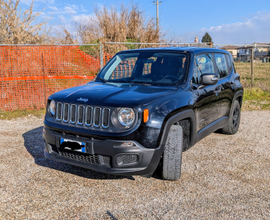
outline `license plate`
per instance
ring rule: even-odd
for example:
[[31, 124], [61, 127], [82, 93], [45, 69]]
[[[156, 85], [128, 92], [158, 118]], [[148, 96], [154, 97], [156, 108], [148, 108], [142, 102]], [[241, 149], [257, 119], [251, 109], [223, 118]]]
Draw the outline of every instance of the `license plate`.
[[86, 153], [86, 144], [85, 142], [81, 142], [67, 139], [61, 138], [60, 141], [60, 148], [67, 150], [69, 150], [79, 152]]

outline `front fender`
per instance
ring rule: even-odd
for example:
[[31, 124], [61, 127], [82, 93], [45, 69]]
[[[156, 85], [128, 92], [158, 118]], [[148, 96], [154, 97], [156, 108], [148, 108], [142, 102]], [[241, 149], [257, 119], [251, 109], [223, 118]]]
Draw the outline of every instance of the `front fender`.
[[168, 134], [170, 129], [173, 124], [184, 119], [189, 119], [191, 123], [191, 128], [190, 143], [189, 147], [194, 146], [196, 137], [195, 132], [196, 134], [196, 128], [195, 115], [193, 110], [189, 109], [178, 113], [166, 119], [163, 124], [160, 133], [160, 140], [158, 146], [155, 150], [153, 158], [149, 167], [148, 166], [149, 171], [153, 172], [157, 167], [159, 163], [161, 157], [164, 151], [164, 149], [167, 139]]
[[190, 139], [188, 148], [192, 147], [195, 144], [196, 140], [196, 120], [194, 111], [191, 109], [189, 109], [175, 114], [165, 120], [163, 124], [161, 129], [159, 143], [159, 147], [157, 148], [161, 148], [163, 153], [163, 151], [166, 143], [168, 134], [170, 129], [173, 124], [180, 121], [185, 119], [189, 119], [190, 121]]

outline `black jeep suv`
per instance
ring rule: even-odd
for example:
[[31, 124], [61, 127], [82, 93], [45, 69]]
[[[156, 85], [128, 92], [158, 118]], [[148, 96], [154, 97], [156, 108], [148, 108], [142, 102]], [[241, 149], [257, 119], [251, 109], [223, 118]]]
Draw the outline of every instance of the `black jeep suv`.
[[203, 48], [150, 48], [124, 51], [118, 53], [109, 61], [92, 82], [76, 87], [57, 92], [49, 97], [47, 110], [44, 125], [43, 136], [45, 140], [45, 154], [46, 158], [110, 174], [135, 175], [151, 176], [160, 163], [163, 178], [169, 180], [179, 180], [181, 173], [181, 164], [182, 152], [188, 149], [206, 136], [219, 129], [226, 134], [233, 134], [237, 132], [240, 121], [240, 115], [243, 91], [239, 75], [235, 70], [231, 54], [224, 50]]

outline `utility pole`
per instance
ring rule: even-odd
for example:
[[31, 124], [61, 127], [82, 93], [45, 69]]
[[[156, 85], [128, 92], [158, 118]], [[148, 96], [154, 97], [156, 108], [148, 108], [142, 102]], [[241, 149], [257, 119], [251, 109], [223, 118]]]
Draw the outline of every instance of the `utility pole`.
[[159, 2], [159, 0], [156, 0], [156, 3], [154, 0], [153, 2], [156, 6], [156, 28], [157, 32], [159, 29], [159, 6], [162, 2], [163, 1]]
[[254, 48], [251, 48], [251, 85], [253, 88], [254, 84]]

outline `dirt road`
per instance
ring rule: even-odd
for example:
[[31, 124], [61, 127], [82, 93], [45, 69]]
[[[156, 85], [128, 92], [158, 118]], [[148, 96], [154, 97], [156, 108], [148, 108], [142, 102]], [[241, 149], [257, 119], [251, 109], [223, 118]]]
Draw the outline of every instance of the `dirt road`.
[[14, 120], [0, 120], [0, 219], [128, 219], [270, 219], [270, 111], [264, 111], [242, 112], [242, 121], [239, 131], [236, 135], [230, 136], [215, 133], [207, 137], [183, 154], [182, 176], [180, 181], [173, 182], [161, 180], [159, 174], [149, 179], [137, 176], [128, 177], [107, 175], [65, 164], [47, 160], [43, 155], [43, 146], [42, 131], [43, 119], [30, 116], [26, 118], [21, 118]]

